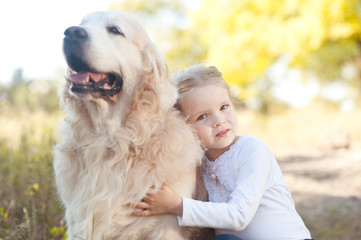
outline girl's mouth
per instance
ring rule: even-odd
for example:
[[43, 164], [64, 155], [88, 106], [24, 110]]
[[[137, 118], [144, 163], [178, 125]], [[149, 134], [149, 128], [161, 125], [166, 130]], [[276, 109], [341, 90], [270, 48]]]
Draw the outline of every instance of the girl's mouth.
[[230, 130], [231, 129], [226, 129], [224, 130], [223, 130], [216, 135], [216, 137], [223, 137], [227, 135], [227, 134]]

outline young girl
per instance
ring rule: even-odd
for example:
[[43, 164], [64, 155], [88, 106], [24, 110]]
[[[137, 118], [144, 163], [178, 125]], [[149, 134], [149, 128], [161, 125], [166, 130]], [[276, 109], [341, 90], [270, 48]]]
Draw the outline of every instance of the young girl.
[[179, 216], [179, 225], [184, 226], [210, 227], [215, 229], [216, 239], [291, 240], [311, 239], [310, 233], [297, 212], [289, 189], [286, 184], [278, 164], [273, 155], [264, 142], [249, 135], [237, 136], [237, 117], [230, 98], [229, 88], [222, 75], [214, 66], [206, 67], [198, 65], [189, 68], [173, 76], [177, 82], [180, 96], [177, 105], [187, 117], [187, 121], [194, 126], [204, 148], [205, 154], [202, 164], [205, 185], [209, 195], [209, 202], [203, 202], [179, 196], [164, 184], [158, 192], [149, 191], [142, 201], [136, 204], [139, 211], [133, 213], [134, 216], [148, 216], [162, 214], [173, 214]]

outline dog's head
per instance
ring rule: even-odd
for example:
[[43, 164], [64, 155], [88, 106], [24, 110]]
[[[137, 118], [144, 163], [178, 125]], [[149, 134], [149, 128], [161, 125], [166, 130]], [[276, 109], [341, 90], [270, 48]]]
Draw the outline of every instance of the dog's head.
[[[94, 12], [84, 17], [80, 25], [70, 27], [64, 31], [65, 36], [63, 42], [63, 50], [69, 69], [68, 81], [71, 94], [78, 97], [90, 99], [94, 101], [100, 100], [107, 101], [113, 98], [119, 98], [125, 96], [128, 100], [142, 81], [150, 81], [149, 84], [155, 87], [164, 98], [159, 100], [167, 108], [171, 107], [177, 97], [175, 89], [169, 78], [169, 73], [167, 64], [162, 54], [160, 54], [143, 29], [133, 18], [126, 14], [118, 12]], [[153, 77], [147, 77], [146, 74], [153, 74]]]

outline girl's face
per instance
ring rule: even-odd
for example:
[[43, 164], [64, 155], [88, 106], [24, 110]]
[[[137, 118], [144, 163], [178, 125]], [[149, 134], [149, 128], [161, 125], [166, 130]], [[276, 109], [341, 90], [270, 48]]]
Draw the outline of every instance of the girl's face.
[[184, 94], [180, 102], [182, 109], [189, 117], [188, 121], [194, 126], [202, 143], [209, 153], [215, 153], [217, 157], [229, 149], [230, 145], [235, 141], [237, 129], [237, 117], [228, 93], [227, 89], [219, 85], [213, 84], [210, 84], [192, 89]]

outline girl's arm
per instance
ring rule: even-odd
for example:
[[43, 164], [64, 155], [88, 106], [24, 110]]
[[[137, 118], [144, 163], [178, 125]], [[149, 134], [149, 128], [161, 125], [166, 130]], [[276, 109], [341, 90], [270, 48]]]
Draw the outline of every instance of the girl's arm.
[[182, 217], [180, 224], [182, 226], [196, 226], [227, 229], [239, 231], [245, 228], [254, 216], [258, 208], [265, 190], [267, 179], [271, 170], [272, 155], [267, 147], [261, 142], [251, 140], [236, 158], [238, 177], [236, 181], [236, 186], [232, 193], [228, 202], [214, 203], [216, 202], [204, 202], [186, 198], [182, 198], [165, 185], [160, 191], [146, 195], [142, 202], [138, 203], [136, 207], [141, 209], [141, 212], [135, 213], [134, 216], [148, 216], [162, 214], [174, 214]]

